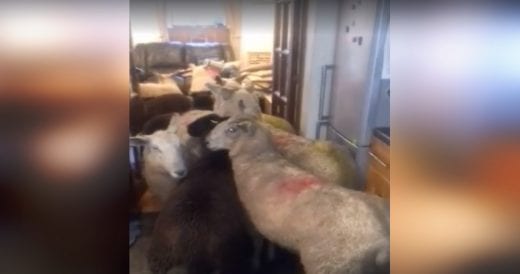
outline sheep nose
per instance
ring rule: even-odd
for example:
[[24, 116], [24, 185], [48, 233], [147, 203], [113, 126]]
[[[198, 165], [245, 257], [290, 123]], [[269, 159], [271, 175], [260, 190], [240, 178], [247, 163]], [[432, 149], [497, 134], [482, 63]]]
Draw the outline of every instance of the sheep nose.
[[187, 171], [183, 169], [184, 170], [179, 170], [174, 172], [175, 177], [174, 175], [174, 177], [178, 178], [182, 178], [186, 176], [187, 175]]

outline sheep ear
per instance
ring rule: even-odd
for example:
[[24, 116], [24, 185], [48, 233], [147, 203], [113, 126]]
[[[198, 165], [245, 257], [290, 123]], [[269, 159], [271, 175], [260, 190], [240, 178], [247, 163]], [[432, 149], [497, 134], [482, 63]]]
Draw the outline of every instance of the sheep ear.
[[234, 90], [226, 88], [222, 88], [221, 91], [222, 96], [224, 100], [227, 100], [231, 98], [234, 93]]
[[222, 86], [223, 84], [224, 86], [224, 81], [222, 79], [219, 75], [216, 75], [214, 79], [217, 84]]
[[149, 136], [145, 135], [138, 135], [129, 138], [130, 144], [130, 146], [146, 146], [148, 143], [149, 145], [150, 140]]
[[249, 75], [246, 73], [243, 74], [234, 78], [234, 80], [238, 83], [242, 83], [242, 81]]
[[168, 127], [168, 131], [174, 133], [176, 132], [178, 127], [177, 126], [180, 119], [180, 114], [176, 113], [174, 114], [173, 114], [170, 120]]

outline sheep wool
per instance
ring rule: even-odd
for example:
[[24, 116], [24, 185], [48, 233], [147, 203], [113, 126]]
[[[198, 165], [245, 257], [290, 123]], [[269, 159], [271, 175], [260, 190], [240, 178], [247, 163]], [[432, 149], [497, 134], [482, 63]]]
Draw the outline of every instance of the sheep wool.
[[290, 123], [286, 120], [282, 118], [267, 114], [262, 113], [261, 116], [261, 121], [275, 128], [286, 132], [295, 134], [296, 132]]
[[231, 160], [239, 197], [252, 222], [260, 233], [268, 239], [289, 249], [297, 251], [307, 274], [346, 274], [376, 273], [389, 270], [389, 206], [383, 199], [373, 195], [340, 187], [324, 180], [304, 170], [288, 161], [278, 151], [272, 142], [271, 132], [253, 119], [239, 116], [231, 118], [217, 125], [207, 137], [208, 147], [213, 150], [228, 150]]
[[333, 184], [343, 186], [348, 188], [355, 189], [355, 163], [353, 157], [347, 152], [343, 151], [329, 141], [317, 141], [308, 139], [301, 136], [295, 135], [273, 127], [269, 127], [275, 147], [279, 150], [281, 154], [291, 162], [324, 180]]

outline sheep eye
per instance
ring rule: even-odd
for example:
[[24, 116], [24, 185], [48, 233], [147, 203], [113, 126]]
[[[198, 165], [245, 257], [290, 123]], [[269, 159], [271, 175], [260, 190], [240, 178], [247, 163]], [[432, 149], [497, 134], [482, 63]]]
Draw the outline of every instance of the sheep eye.
[[236, 132], [236, 128], [235, 127], [231, 127], [227, 129], [227, 132], [233, 133]]

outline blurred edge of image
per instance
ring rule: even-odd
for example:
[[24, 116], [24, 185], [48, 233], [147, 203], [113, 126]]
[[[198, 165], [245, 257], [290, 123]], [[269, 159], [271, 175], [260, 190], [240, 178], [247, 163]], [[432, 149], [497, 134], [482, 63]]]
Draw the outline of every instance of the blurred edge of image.
[[[20, 1], [0, 4], [0, 236], [0, 273], [125, 273], [128, 268], [128, 168], [129, 2], [35, 2], [29, 6]], [[391, 273], [511, 273], [518, 268], [520, 193], [520, 19], [516, 7], [506, 5], [452, 4], [412, 5], [392, 1], [391, 20], [391, 116], [393, 129], [391, 211]]]
[[391, 261], [392, 273], [518, 273], [519, 268], [520, 158], [520, 53], [520, 9], [511, 1], [415, 1], [393, 1], [391, 9], [391, 86], [392, 90], [391, 111], [394, 145], [391, 151], [393, 165], [391, 169]]
[[128, 64], [129, 44], [128, 1], [115, 1], [5, 1], [0, 4], [0, 145], [0, 220], [0, 273], [122, 273], [127, 271], [128, 195], [128, 141], [128, 99], [129, 81]]

